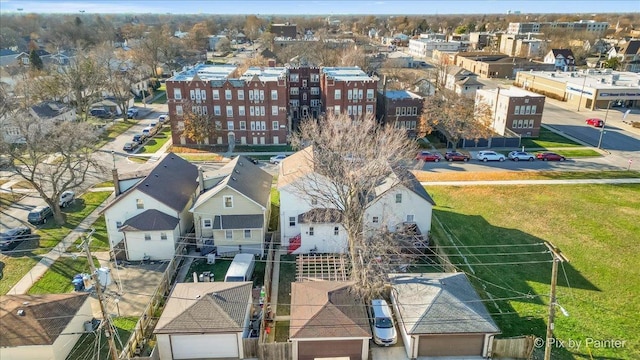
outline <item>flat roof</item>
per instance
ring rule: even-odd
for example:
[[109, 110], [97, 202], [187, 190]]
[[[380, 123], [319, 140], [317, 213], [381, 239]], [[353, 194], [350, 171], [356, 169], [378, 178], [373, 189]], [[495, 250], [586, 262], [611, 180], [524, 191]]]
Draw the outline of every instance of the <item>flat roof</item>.
[[237, 69], [237, 65], [221, 65], [203, 64], [199, 64], [191, 68], [183, 71], [168, 79], [168, 81], [191, 81], [196, 74], [202, 81], [217, 80], [223, 80], [227, 78]]
[[[503, 88], [500, 88], [500, 95], [512, 97], [522, 97], [526, 96], [533, 97], [546, 97], [542, 95], [522, 89], [513, 86], [507, 89]], [[479, 89], [478, 92], [480, 93], [484, 92], [497, 93], [497, 89]]]
[[342, 81], [357, 81], [374, 80], [369, 76], [362, 70], [356, 66], [354, 67], [328, 67], [322, 68], [322, 71], [325, 75], [330, 76], [337, 80]]
[[[588, 71], [571, 72], [525, 71], [521, 73], [528, 75], [570, 84], [580, 88], [585, 87], [596, 89], [624, 89], [633, 88], [637, 89], [640, 85], [640, 74], [631, 72], [608, 71], [592, 70], [586, 70]], [[614, 85], [611, 81], [616, 77]]]
[[385, 92], [385, 96], [389, 99], [395, 100], [398, 99], [409, 99], [407, 98], [421, 99], [422, 97], [409, 91], [405, 90], [388, 90]]
[[249, 80], [257, 75], [261, 81], [265, 82], [268, 81], [277, 81], [281, 77], [286, 77], [287, 68], [283, 67], [249, 67], [245, 72], [240, 78], [244, 80]]

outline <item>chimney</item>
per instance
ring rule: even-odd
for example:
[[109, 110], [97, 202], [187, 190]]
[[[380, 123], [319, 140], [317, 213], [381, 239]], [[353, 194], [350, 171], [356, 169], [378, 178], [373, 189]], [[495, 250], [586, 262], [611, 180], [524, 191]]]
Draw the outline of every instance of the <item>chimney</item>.
[[200, 189], [200, 193], [204, 192], [205, 190], [203, 171], [202, 167], [198, 167], [199, 181]]
[[268, 67], [275, 67], [276, 65], [276, 60], [274, 59], [268, 59]]
[[120, 187], [119, 184], [119, 177], [117, 168], [114, 167], [112, 170], [112, 174], [115, 191], [115, 197], [119, 196], [121, 193]]

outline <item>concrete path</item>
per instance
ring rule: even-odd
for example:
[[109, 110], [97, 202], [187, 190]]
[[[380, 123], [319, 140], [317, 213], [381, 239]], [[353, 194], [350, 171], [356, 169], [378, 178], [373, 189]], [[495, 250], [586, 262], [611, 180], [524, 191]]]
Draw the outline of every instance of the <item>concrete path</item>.
[[277, 313], [278, 296], [280, 265], [280, 256], [286, 254], [286, 249], [282, 248], [278, 248], [275, 252], [273, 260], [274, 261], [273, 268], [272, 282], [271, 289], [271, 301], [270, 305], [275, 321], [285, 321], [289, 320], [289, 316], [278, 316]]
[[421, 182], [421, 185], [428, 186], [464, 186], [469, 185], [473, 186], [482, 185], [547, 185], [570, 184], [640, 184], [640, 178], [624, 178], [622, 179], [561, 179], [539, 180], [496, 180], [474, 181], [427, 181]]
[[87, 233], [91, 226], [98, 218], [103, 210], [113, 199], [113, 193], [90, 214], [56, 246], [46, 254], [42, 256], [42, 259], [20, 280], [8, 291], [8, 294], [25, 294], [36, 281], [41, 278], [53, 263], [68, 249], [72, 247], [76, 240]]

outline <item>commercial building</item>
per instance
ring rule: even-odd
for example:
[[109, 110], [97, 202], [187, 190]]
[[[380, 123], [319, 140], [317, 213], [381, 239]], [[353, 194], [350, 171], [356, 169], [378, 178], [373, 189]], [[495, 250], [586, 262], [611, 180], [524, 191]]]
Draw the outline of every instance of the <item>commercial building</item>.
[[481, 78], [502, 78], [513, 79], [518, 71], [549, 71], [554, 70], [554, 64], [548, 64], [530, 61], [528, 59], [519, 57], [512, 57], [502, 54], [492, 54], [479, 52], [477, 53], [459, 53], [456, 58], [456, 65], [480, 75]]
[[511, 135], [510, 131], [523, 137], [535, 137], [539, 136], [540, 129], [546, 96], [537, 94], [514, 87], [507, 89], [495, 88], [497, 89], [481, 89], [476, 92], [476, 104], [482, 103], [486, 104], [491, 108], [493, 116], [492, 127], [495, 132], [501, 135]]
[[432, 40], [424, 38], [417, 39], [409, 39], [409, 54], [419, 57], [431, 57], [434, 50], [447, 51], [456, 51], [460, 50], [461, 46], [461, 42], [457, 41]]
[[568, 22], [533, 22], [513, 23], [509, 23], [507, 32], [511, 34], [517, 34], [533, 32], [543, 32], [549, 29], [565, 29], [573, 31], [584, 31], [604, 35], [609, 26], [608, 22], [599, 22], [592, 20], [578, 20], [580, 21]]

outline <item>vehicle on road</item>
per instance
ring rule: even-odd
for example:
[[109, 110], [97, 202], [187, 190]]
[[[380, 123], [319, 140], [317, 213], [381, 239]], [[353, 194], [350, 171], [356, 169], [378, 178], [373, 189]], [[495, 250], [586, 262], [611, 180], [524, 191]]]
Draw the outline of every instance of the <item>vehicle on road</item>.
[[280, 154], [275, 156], [274, 156], [270, 158], [269, 162], [272, 164], [279, 164], [288, 156], [284, 154]]
[[390, 307], [385, 299], [375, 299], [371, 300], [370, 313], [370, 319], [374, 342], [378, 345], [383, 346], [389, 346], [397, 343], [397, 334]]
[[565, 161], [566, 159], [565, 157], [556, 153], [550, 152], [545, 152], [541, 153], [538, 153], [536, 156], [537, 159], [545, 161]]
[[128, 142], [124, 144], [123, 149], [124, 151], [131, 152], [137, 149], [138, 145], [138, 143], [136, 142]]
[[602, 127], [604, 126], [604, 122], [602, 119], [596, 118], [590, 118], [590, 119], [585, 120], [586, 124], [596, 127]]
[[169, 119], [169, 115], [167, 114], [161, 114], [158, 118], [158, 122], [162, 123], [167, 120]]
[[447, 153], [446, 151], [444, 158], [448, 161], [450, 162], [455, 161], [462, 161], [467, 162], [470, 158], [470, 156], [457, 151], [448, 151]]
[[38, 206], [30, 211], [27, 218], [28, 222], [35, 225], [41, 224], [45, 224], [48, 220], [48, 218], [53, 216], [53, 212], [49, 206]]
[[[151, 137], [155, 135], [157, 133], [158, 129], [157, 127], [153, 126], [147, 126], [149, 127], [145, 127], [142, 131], [142, 134], [146, 136], [147, 137]], [[154, 122], [152, 125], [155, 124]]]
[[502, 162], [505, 161], [505, 156], [501, 154], [494, 151], [479, 151], [476, 156], [476, 159], [484, 162], [491, 161], [498, 161]]
[[439, 162], [441, 159], [441, 155], [437, 153], [435, 153], [428, 151], [420, 151], [416, 156], [416, 160], [420, 160], [426, 162]]
[[138, 115], [138, 109], [134, 108], [129, 108], [127, 112], [127, 117], [135, 119]]
[[137, 134], [133, 136], [132, 141], [138, 143], [139, 145], [143, 143], [146, 140], [147, 136], [143, 134]]
[[535, 155], [527, 152], [521, 151], [512, 151], [508, 154], [508, 158], [514, 161], [518, 161], [522, 160], [527, 161], [534, 161], [535, 159]]
[[23, 226], [10, 229], [0, 234], [0, 250], [10, 250], [14, 248], [21, 242], [29, 238], [31, 234], [31, 228]]
[[247, 156], [245, 157], [252, 163], [257, 165], [258, 163], [259, 165], [259, 160], [255, 158]]
[[112, 118], [113, 116], [113, 114], [109, 111], [103, 108], [94, 108], [90, 110], [90, 115], [100, 118]]
[[59, 203], [60, 207], [65, 208], [74, 202], [75, 198], [75, 192], [73, 191], [68, 190], [63, 192], [60, 196]]

